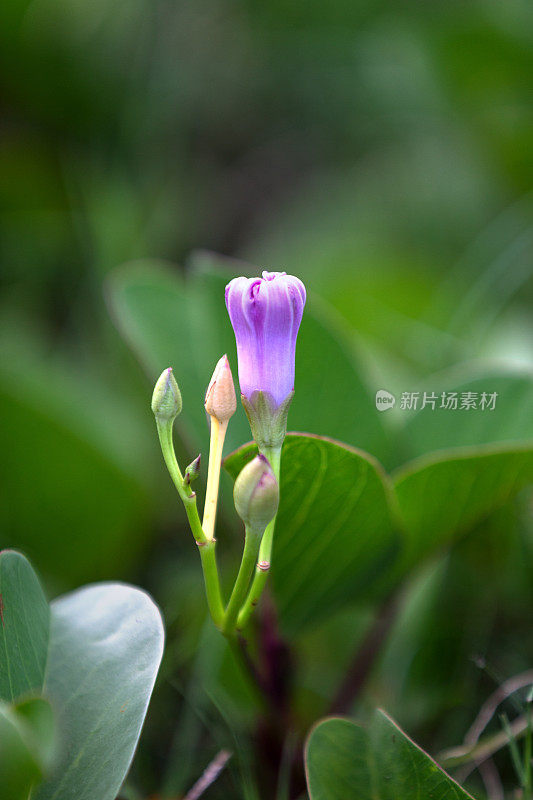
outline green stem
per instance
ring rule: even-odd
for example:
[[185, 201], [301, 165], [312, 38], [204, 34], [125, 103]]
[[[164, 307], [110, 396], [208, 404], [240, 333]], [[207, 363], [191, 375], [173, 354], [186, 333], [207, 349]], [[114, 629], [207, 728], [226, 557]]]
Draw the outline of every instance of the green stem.
[[173, 445], [172, 434], [172, 422], [167, 422], [162, 424], [156, 419], [157, 427], [162, 451], [167, 468], [185, 508], [192, 532], [197, 542], [202, 543], [207, 542], [207, 538], [204, 533], [200, 520], [197, 508], [196, 499], [196, 494], [189, 487], [185, 487], [182, 474], [176, 459]]
[[184, 484], [183, 477], [175, 456], [172, 434], [173, 422], [167, 422], [161, 423], [156, 417], [157, 428], [162, 451], [167, 468], [184, 506], [193, 535], [199, 548], [205, 583], [208, 606], [215, 625], [221, 626], [224, 616], [224, 612], [215, 552], [216, 540], [207, 538], [203, 530], [197, 508], [196, 493]]
[[246, 594], [249, 586], [253, 570], [257, 560], [261, 538], [258, 534], [247, 529], [245, 533], [245, 543], [240, 567], [226, 611], [222, 630], [225, 635], [231, 635], [234, 631], [239, 611], [246, 598]]
[[221, 629], [224, 619], [224, 609], [216, 560], [216, 540], [213, 539], [199, 546], [199, 550], [201, 559], [205, 585], [207, 601], [211, 616], [216, 626]]
[[[251, 587], [248, 595], [237, 617], [237, 630], [242, 630], [247, 623], [255, 607], [258, 603], [267, 580], [270, 568], [273, 540], [276, 518], [274, 517], [265, 530], [261, 543], [259, 551], [259, 557]], [[281, 446], [280, 448], [264, 449], [263, 453], [268, 459], [279, 483], [280, 478]]]
[[269, 702], [264, 690], [261, 678], [257, 673], [255, 667], [247, 656], [245, 650], [245, 644], [243, 640], [239, 640], [235, 634], [233, 634], [226, 637], [234, 658], [239, 666], [242, 676], [254, 697], [263, 708], [269, 709]]

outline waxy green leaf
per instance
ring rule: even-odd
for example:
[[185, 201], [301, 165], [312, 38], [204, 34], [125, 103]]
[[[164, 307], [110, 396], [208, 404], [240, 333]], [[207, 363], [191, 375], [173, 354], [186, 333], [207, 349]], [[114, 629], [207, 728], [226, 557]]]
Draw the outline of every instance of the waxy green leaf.
[[[160, 613], [148, 595], [136, 588], [121, 584], [95, 584], [59, 598], [49, 606], [34, 571], [25, 557], [16, 551], [3, 551], [0, 555], [0, 690], [0, 784], [2, 797], [18, 800], [19, 794], [4, 794], [5, 786], [19, 787], [17, 775], [27, 773], [27, 781], [20, 783], [23, 791], [41, 777], [44, 767], [50, 761], [51, 713], [47, 702], [32, 699], [22, 702], [15, 708], [6, 702], [29, 694], [42, 692], [51, 703], [57, 725], [58, 752], [52, 776], [34, 792], [32, 800], [114, 800], [129, 768], [140, 733], [162, 654], [164, 635]], [[11, 762], [15, 771], [11, 779], [8, 767]]]
[[[394, 517], [392, 495], [388, 480], [379, 464], [371, 456], [329, 439], [307, 434], [288, 434], [283, 448], [281, 467], [280, 507], [276, 524], [273, 553], [272, 585], [279, 606], [282, 625], [292, 632], [307, 624], [314, 623], [342, 605], [360, 598], [371, 591], [374, 582], [393, 562], [401, 546], [402, 539]], [[257, 452], [255, 444], [248, 444], [231, 454], [223, 463], [234, 480], [243, 467]]]
[[347, 719], [332, 718], [319, 722], [312, 730], [306, 745], [306, 770], [310, 800], [431, 800], [472, 800], [471, 796], [433, 761], [430, 757], [409, 738], [388, 715], [377, 710], [366, 730]]
[[51, 778], [40, 787], [35, 795], [35, 800], [114, 800], [130, 766], [142, 726], [162, 655], [164, 635], [160, 614], [153, 602], [144, 592], [126, 585], [105, 583], [86, 587], [53, 601], [50, 649], [45, 690], [57, 715], [60, 755]]

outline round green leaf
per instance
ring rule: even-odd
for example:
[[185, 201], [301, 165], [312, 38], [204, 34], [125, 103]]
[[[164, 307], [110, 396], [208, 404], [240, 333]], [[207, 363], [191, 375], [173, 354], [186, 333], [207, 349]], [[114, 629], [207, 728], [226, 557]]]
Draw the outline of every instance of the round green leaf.
[[51, 778], [38, 789], [34, 800], [114, 800], [129, 768], [141, 730], [162, 655], [164, 635], [161, 617], [157, 608], [145, 592], [125, 585], [104, 583], [90, 586], [60, 598], [52, 603], [52, 616], [50, 650], [45, 690], [51, 699], [58, 721], [60, 755]]
[[319, 722], [313, 729], [306, 744], [306, 770], [310, 800], [401, 800], [427, 800], [472, 800], [471, 796], [437, 765], [435, 761], [412, 741], [384, 711], [376, 711], [367, 730], [346, 719], [332, 718]]

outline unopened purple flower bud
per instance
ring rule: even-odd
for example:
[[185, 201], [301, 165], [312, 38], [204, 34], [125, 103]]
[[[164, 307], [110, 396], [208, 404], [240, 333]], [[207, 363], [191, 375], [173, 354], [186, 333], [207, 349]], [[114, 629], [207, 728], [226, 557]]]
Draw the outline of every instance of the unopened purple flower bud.
[[297, 278], [282, 272], [263, 272], [261, 278], [236, 277], [226, 286], [225, 297], [227, 307], [237, 341], [239, 379], [241, 392], [251, 403], [255, 392], [263, 392], [271, 397], [276, 407], [280, 407], [294, 388], [295, 358], [296, 341], [306, 299], [304, 284]]
[[247, 464], [238, 475], [234, 487], [234, 500], [236, 511], [245, 524], [247, 531], [262, 535], [267, 525], [277, 513], [279, 501], [279, 489], [278, 484], [268, 460], [262, 455], [258, 455]]
[[244, 407], [249, 417], [254, 437], [260, 448], [280, 447], [285, 434], [288, 409], [294, 390], [296, 340], [306, 300], [305, 287], [299, 279], [283, 272], [270, 272], [264, 271], [261, 278], [236, 277], [227, 285], [225, 294], [226, 304], [235, 335], [237, 345], [239, 380]]

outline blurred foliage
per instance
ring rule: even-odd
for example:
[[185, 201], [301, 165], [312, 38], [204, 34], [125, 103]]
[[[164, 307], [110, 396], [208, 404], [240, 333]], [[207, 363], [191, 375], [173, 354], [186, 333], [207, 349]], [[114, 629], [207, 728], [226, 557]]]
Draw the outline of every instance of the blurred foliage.
[[[206, 439], [201, 401], [214, 361], [233, 345], [221, 299], [199, 293], [205, 280], [224, 282], [223, 270], [248, 271], [248, 265], [226, 264], [190, 252], [199, 248], [298, 274], [311, 290], [290, 427], [330, 435], [367, 450], [393, 469], [413, 458], [464, 446], [497, 445], [516, 453], [531, 439], [533, 188], [533, 8], [528, 0], [405, 0], [376, 0], [293, 3], [226, 0], [121, 0], [112, 4], [98, 0], [4, 0], [0, 6], [0, 258], [2, 289], [0, 302], [1, 546], [21, 546], [58, 591], [98, 578], [124, 578], [148, 587], [165, 611], [169, 645], [141, 748], [126, 792], [139, 799], [155, 793], [184, 794], [221, 747], [235, 754], [208, 797], [256, 798], [255, 709], [224, 646], [204, 625], [199, 564], [158, 454], [149, 405], [151, 386], [112, 323], [119, 321], [116, 295], [110, 320], [102, 286], [135, 290], [123, 269], [108, 278], [115, 266], [143, 258], [144, 282], [185, 281], [188, 294], [153, 301], [165, 324], [173, 323], [171, 340], [159, 334], [158, 362], [142, 363], [152, 372], [184, 358], [183, 336], [193, 334], [194, 354], [182, 376], [194, 436], [179, 444], [192, 457]], [[532, 542], [531, 495], [527, 485], [515, 501], [491, 488], [503, 473], [518, 490], [518, 461], [488, 473], [483, 462], [468, 463], [469, 480], [483, 482], [488, 501], [449, 551], [437, 551], [404, 582], [400, 614], [365, 692], [352, 709], [361, 714], [380, 702], [431, 752], [459, 743], [494, 683], [531, 665]], [[326, 708], [376, 611], [370, 596], [299, 633], [292, 642], [294, 702], [301, 734]], [[466, 386], [501, 392], [495, 417], [400, 411], [374, 414], [374, 391], [447, 391]], [[220, 526], [225, 581], [241, 544], [228, 502]], [[507, 788], [516, 785], [508, 756], [500, 752], [496, 762]], [[458, 473], [450, 467], [440, 483], [445, 499], [456, 492]], [[231, 446], [249, 437], [241, 412]], [[414, 487], [410, 512], [427, 489]], [[181, 312], [192, 316], [193, 328], [183, 331]], [[434, 519], [447, 524], [434, 495]], [[322, 379], [323, 364], [331, 362], [331, 383]], [[423, 480], [424, 461], [408, 481]], [[484, 796], [476, 781], [466, 788]]]

